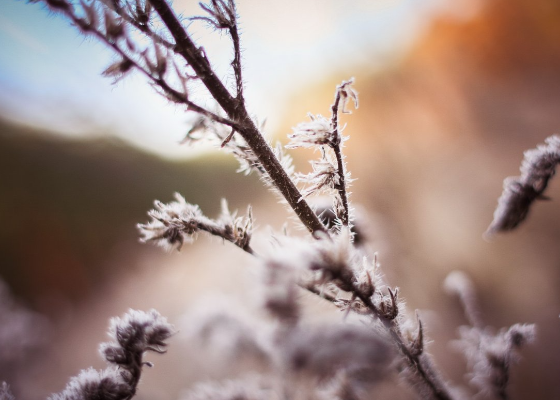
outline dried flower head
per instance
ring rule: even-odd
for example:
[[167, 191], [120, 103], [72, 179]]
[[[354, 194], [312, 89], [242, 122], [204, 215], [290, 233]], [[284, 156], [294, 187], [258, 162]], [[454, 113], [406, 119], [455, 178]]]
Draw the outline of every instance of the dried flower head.
[[556, 167], [560, 160], [560, 137], [555, 135], [545, 139], [545, 145], [539, 145], [536, 149], [532, 149], [525, 152], [523, 161], [520, 170], [522, 175], [518, 177], [509, 177], [504, 180], [504, 188], [501, 196], [498, 201], [498, 205], [494, 213], [494, 218], [486, 233], [487, 237], [499, 232], [509, 231], [514, 229], [525, 220], [532, 204], [537, 199], [547, 199], [543, 194], [547, 187], [549, 180], [554, 176]]
[[251, 207], [248, 208], [247, 216], [238, 218], [236, 212], [230, 212], [225, 201], [222, 202], [222, 213], [218, 220], [210, 219], [203, 215], [199, 207], [186, 202], [182, 195], [175, 194], [176, 201], [165, 204], [159, 201], [155, 201], [156, 210], [151, 210], [148, 214], [152, 219], [148, 224], [138, 224], [138, 228], [143, 236], [141, 242], [152, 242], [166, 249], [180, 249], [185, 242], [192, 243], [198, 231], [203, 231], [231, 242], [248, 252], [252, 251], [249, 245], [252, 235], [253, 222]]
[[138, 228], [143, 236], [141, 240], [143, 242], [151, 241], [165, 248], [171, 249], [176, 248], [180, 249], [185, 242], [189, 243], [193, 241], [193, 237], [199, 229], [199, 222], [205, 218], [198, 206], [187, 203], [182, 196], [177, 193], [175, 195], [176, 201], [165, 204], [159, 201], [155, 201], [155, 209], [148, 212], [148, 215], [153, 219], [147, 224], [139, 224]]
[[221, 206], [221, 214], [217, 221], [217, 225], [221, 226], [227, 239], [242, 249], [248, 249], [251, 240], [253, 228], [253, 218], [251, 205], [248, 207], [246, 216], [242, 217], [238, 217], [236, 212], [230, 212], [227, 201], [226, 199], [222, 199]]
[[231, 29], [236, 26], [236, 16], [235, 3], [231, 0], [226, 1], [222, 0], [211, 0], [209, 4], [200, 3], [201, 8], [208, 13], [211, 17], [203, 17], [201, 16], [189, 18], [192, 20], [202, 20], [206, 22], [216, 29]]
[[94, 399], [115, 400], [125, 400], [131, 398], [134, 394], [134, 390], [130, 385], [123, 381], [121, 374], [117, 369], [110, 368], [100, 371], [91, 368], [86, 370], [81, 371], [79, 375], [72, 378], [66, 387], [62, 392], [51, 395], [47, 400], [90, 400]]
[[104, 11], [105, 28], [106, 34], [108, 39], [114, 42], [125, 35], [125, 30], [123, 21], [121, 17], [116, 17], [113, 11], [106, 9]]
[[313, 116], [312, 114], [308, 114], [310, 121], [300, 123], [293, 129], [293, 133], [289, 136], [290, 142], [285, 148], [298, 148], [300, 147], [307, 148], [326, 145], [331, 145], [335, 139], [333, 129], [331, 125], [331, 121], [321, 115]]
[[516, 324], [507, 329], [502, 329], [496, 334], [488, 327], [484, 326], [479, 316], [473, 283], [465, 273], [454, 270], [445, 280], [444, 287], [449, 294], [458, 296], [471, 326], [463, 326], [459, 328], [460, 339], [455, 344], [464, 354], [471, 370], [470, 377], [471, 384], [484, 393], [493, 395], [498, 398], [507, 398], [506, 390], [510, 375], [510, 367], [517, 358], [516, 352], [525, 344], [534, 341], [535, 335], [535, 325]]
[[83, 371], [77, 376], [72, 378], [62, 392], [50, 396], [48, 400], [91, 400], [95, 399], [120, 400], [127, 400], [134, 397], [144, 364], [151, 367], [151, 363], [143, 361], [144, 352], [151, 351], [159, 353], [165, 353], [166, 341], [173, 333], [173, 327], [155, 310], [144, 312], [130, 309], [122, 318], [113, 318], [110, 323], [110, 327], [108, 333], [113, 342], [101, 344], [99, 351], [102, 356], [110, 365], [106, 370], [98, 371], [91, 368]]
[[152, 310], [145, 312], [134, 310], [130, 310], [123, 318], [117, 317], [111, 319], [108, 335], [114, 342], [101, 344], [100, 352], [109, 362], [118, 364], [126, 368], [127, 363], [135, 362], [137, 358], [147, 351], [153, 351], [159, 353], [164, 353], [167, 346], [165, 342], [173, 333], [173, 327], [156, 310]]
[[337, 87], [337, 91], [336, 96], [340, 96], [340, 108], [342, 113], [349, 114], [352, 112], [347, 109], [347, 105], [350, 100], [352, 100], [354, 104], [354, 108], [356, 109], [359, 107], [358, 94], [356, 90], [352, 86], [354, 83], [354, 79], [353, 77], [348, 80], [343, 82]]
[[516, 324], [507, 329], [502, 329], [496, 334], [492, 334], [488, 328], [482, 329], [464, 326], [459, 329], [461, 339], [456, 344], [464, 354], [471, 368], [470, 379], [471, 383], [483, 393], [491, 394], [499, 398], [507, 398], [506, 391], [510, 376], [510, 367], [518, 358], [517, 352], [524, 344], [533, 342], [535, 338], [535, 325]]
[[297, 182], [303, 182], [307, 184], [307, 186], [302, 192], [302, 196], [306, 197], [310, 195], [319, 193], [323, 191], [330, 191], [335, 189], [340, 183], [340, 178], [335, 161], [330, 160], [327, 156], [322, 159], [317, 161], [311, 161], [313, 172], [306, 174], [297, 173], [295, 177]]
[[299, 319], [301, 311], [298, 301], [298, 288], [297, 284], [301, 276], [301, 272], [292, 264], [285, 259], [277, 258], [270, 258], [265, 263], [265, 285], [265, 307], [272, 315], [287, 324], [292, 325], [297, 323]]

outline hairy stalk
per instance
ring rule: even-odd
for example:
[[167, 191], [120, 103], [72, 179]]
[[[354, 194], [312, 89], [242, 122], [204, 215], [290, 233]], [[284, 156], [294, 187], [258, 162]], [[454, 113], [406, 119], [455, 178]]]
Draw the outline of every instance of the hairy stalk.
[[174, 50], [174, 45], [170, 42], [153, 31], [148, 24], [143, 24], [138, 22], [135, 18], [131, 18], [127, 13], [125, 9], [121, 6], [119, 0], [99, 0], [108, 7], [113, 10], [125, 21], [133, 26], [146, 35], [156, 43], [161, 45], [165, 47], [170, 50]]
[[430, 360], [424, 357], [420, 357], [421, 353], [417, 354], [413, 353], [406, 343], [396, 323], [397, 309], [396, 296], [391, 290], [390, 293], [392, 302], [393, 312], [386, 313], [381, 310], [372, 302], [371, 297], [364, 295], [354, 282], [346, 282], [351, 288], [351, 292], [355, 297], [360, 299], [367, 308], [378, 320], [382, 322], [383, 326], [390, 335], [396, 345], [405, 358], [408, 366], [414, 370], [429, 389], [434, 399], [443, 400], [452, 400], [453, 398], [449, 393], [443, 382], [439, 379], [435, 373], [435, 369]]
[[237, 91], [236, 98], [239, 102], [244, 103], [243, 88], [243, 80], [242, 75], [241, 60], [240, 41], [237, 26], [235, 23], [229, 29], [232, 40], [234, 47], [234, 58], [231, 64], [234, 71], [236, 82]]
[[339, 105], [341, 98], [340, 90], [337, 90], [335, 100], [331, 108], [332, 112], [331, 123], [333, 130], [335, 141], [331, 146], [335, 154], [337, 162], [337, 170], [339, 179], [339, 183], [335, 185], [335, 188], [338, 192], [341, 199], [344, 210], [344, 212], [341, 216], [341, 221], [344, 226], [348, 226], [349, 222], [349, 207], [346, 187], [344, 165], [343, 157], [341, 147], [342, 139], [338, 127], [338, 121]]
[[[417, 375], [430, 391], [433, 399], [444, 400], [451, 400], [452, 398], [445, 385], [438, 376], [435, 368], [427, 357], [422, 357], [423, 350], [421, 321], [419, 331], [419, 350], [414, 351], [407, 345], [397, 324], [398, 308], [397, 300], [398, 292], [389, 289], [389, 293], [391, 301], [391, 305], [387, 307], [383, 306], [377, 306], [373, 303], [370, 293], [365, 293], [352, 278], [354, 277], [343, 274], [339, 274], [335, 278], [342, 280], [344, 285], [348, 290], [352, 294], [353, 298], [359, 299], [367, 309], [370, 314], [382, 323], [382, 327], [389, 335], [405, 359], [407, 364]], [[337, 302], [337, 298], [319, 289], [312, 283], [297, 282], [297, 286], [334, 304]], [[229, 240], [223, 229], [220, 229], [216, 224], [204, 223], [206, 224], [198, 224], [199, 229], [218, 237], [225, 239], [235, 244], [234, 240]], [[261, 258], [248, 244], [245, 246], [238, 246], [239, 248], [259, 259]], [[216, 228], [211, 228], [216, 225]]]
[[[313, 233], [323, 232], [319, 237], [329, 238], [326, 228], [305, 200], [250, 117], [244, 104], [240, 49], [234, 5], [231, 1], [226, 8], [227, 16], [217, 28], [228, 29], [234, 48], [234, 58], [231, 64], [234, 71], [236, 82], [236, 96], [234, 97], [215, 74], [202, 48], [196, 46], [166, 0], [147, 0], [159, 16], [173, 38], [174, 44], [154, 33], [148, 25], [149, 17], [142, 21], [129, 16], [124, 8], [116, 0], [101, 0], [123, 18], [150, 38], [184, 59], [226, 114], [227, 119], [205, 109], [189, 100], [187, 94], [172, 88], [165, 79], [162, 70], [154, 71], [147, 56], [143, 54], [147, 67], [129, 55], [117, 42], [74, 14], [71, 6], [63, 2], [58, 8], [83, 30], [91, 33], [115, 51], [130, 67], [138, 70], [175, 102], [186, 105], [189, 110], [197, 112], [217, 122], [232, 128], [231, 134], [224, 140], [224, 146], [236, 132], [241, 135], [260, 163], [259, 167], [263, 169], [309, 231]], [[354, 276], [342, 274], [338, 277], [355, 299], [359, 299], [372, 316], [379, 320], [403, 356], [408, 366], [427, 388], [434, 399], [452, 399], [444, 385], [437, 376], [429, 360], [417, 349], [411, 348], [403, 337], [396, 319], [398, 314], [397, 293], [390, 290], [388, 304], [384, 300], [377, 306], [372, 299], [372, 294], [364, 292], [354, 280]], [[343, 226], [350, 225], [349, 207], [344, 160], [341, 148], [343, 140], [339, 126], [339, 113], [347, 112], [345, 107], [350, 97], [357, 104], [357, 97], [350, 87], [352, 80], [342, 82], [337, 88], [335, 100], [331, 107], [332, 114], [330, 124], [331, 138], [326, 145], [332, 149], [336, 157], [338, 181], [334, 187], [340, 197], [342, 209], [338, 216]], [[223, 225], [217, 224], [209, 219], [187, 229], [204, 231], [232, 242], [249, 254], [258, 257], [247, 241], [238, 242], [234, 232], [226, 230]], [[164, 235], [154, 235], [148, 239], [167, 240], [172, 244], [182, 244], [181, 225], [170, 225]], [[336, 297], [323, 293], [312, 283], [297, 283], [300, 287], [333, 303], [337, 301]], [[132, 370], [131, 386], [135, 388], [139, 377]], [[46, 0], [51, 4], [60, 4], [55, 0]], [[212, 2], [215, 7], [226, 3]]]
[[240, 125], [235, 122], [211, 112], [191, 101], [182, 93], [170, 87], [163, 78], [154, 76], [124, 51], [114, 42], [108, 39], [107, 37], [97, 30], [85, 25], [84, 21], [78, 18], [68, 9], [60, 10], [79, 27], [86, 30], [115, 51], [120, 56], [133, 67], [143, 74], [151, 81], [158, 86], [172, 99], [179, 103], [185, 104], [188, 110], [196, 112], [221, 124], [229, 126], [235, 129]]
[[302, 200], [301, 194], [284, 170], [272, 150], [251, 119], [245, 107], [242, 97], [234, 98], [214, 73], [203, 51], [195, 45], [170, 7], [165, 0], [149, 0], [176, 42], [175, 51], [187, 61], [213, 97], [227, 114], [229, 118], [237, 123], [239, 127], [235, 129], [243, 138], [254, 153], [273, 182], [302, 222], [311, 233], [327, 231], [306, 201]]

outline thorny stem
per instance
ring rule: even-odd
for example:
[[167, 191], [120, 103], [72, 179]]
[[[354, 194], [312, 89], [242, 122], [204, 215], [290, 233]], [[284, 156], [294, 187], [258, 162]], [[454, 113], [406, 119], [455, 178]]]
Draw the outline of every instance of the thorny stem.
[[341, 99], [340, 90], [337, 90], [335, 100], [331, 108], [332, 112], [331, 123], [333, 130], [335, 141], [331, 146], [335, 154], [337, 161], [337, 170], [339, 178], [339, 183], [334, 186], [338, 191], [345, 211], [341, 217], [341, 221], [344, 226], [348, 226], [349, 222], [349, 208], [346, 187], [344, 167], [343, 157], [341, 147], [342, 140], [338, 128], [338, 120], [339, 104]]
[[149, 0], [163, 22], [169, 30], [176, 42], [175, 51], [185, 59], [198, 76], [214, 98], [232, 121], [240, 125], [236, 130], [243, 138], [254, 153], [273, 182], [302, 222], [310, 232], [314, 233], [319, 231], [327, 233], [325, 228], [306, 201], [302, 200], [301, 194], [284, 170], [270, 147], [261, 134], [250, 117], [241, 98], [234, 98], [225, 87], [213, 71], [203, 51], [195, 45], [168, 4], [165, 0]]

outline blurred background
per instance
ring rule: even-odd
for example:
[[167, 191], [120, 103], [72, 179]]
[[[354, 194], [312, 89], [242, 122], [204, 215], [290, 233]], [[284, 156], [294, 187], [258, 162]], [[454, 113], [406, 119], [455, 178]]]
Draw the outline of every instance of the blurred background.
[[[490, 222], [505, 176], [518, 175], [523, 152], [560, 130], [560, 3], [554, 0], [432, 1], [409, 0], [272, 2], [238, 1], [249, 106], [260, 121], [267, 119], [267, 133], [284, 142], [292, 126], [306, 119], [307, 112], [328, 115], [336, 84], [354, 75], [361, 107], [345, 119], [348, 166], [354, 178], [352, 199], [368, 216], [370, 247], [378, 253], [389, 284], [400, 287], [410, 310], [419, 309], [432, 344], [428, 347], [448, 379], [459, 384], [465, 371], [463, 358], [448, 343], [457, 337], [456, 328], [466, 322], [456, 301], [446, 296], [440, 286], [448, 273], [457, 269], [466, 271], [476, 283], [483, 321], [497, 329], [519, 322], [538, 324], [538, 342], [522, 351], [523, 360], [512, 369], [511, 398], [560, 399], [560, 291], [560, 183], [553, 180], [547, 193], [553, 201], [536, 203], [526, 223], [515, 231], [486, 242], [481, 236]], [[178, 253], [168, 254], [139, 242], [135, 224], [146, 221], [154, 200], [170, 201], [177, 191], [211, 217], [217, 214], [222, 196], [241, 211], [251, 202], [257, 222], [256, 247], [267, 245], [270, 228], [279, 229], [290, 216], [256, 178], [236, 175], [236, 161], [217, 151], [179, 146], [192, 118], [157, 96], [139, 75], [113, 85], [99, 74], [112, 60], [110, 52], [92, 40], [79, 35], [66, 21], [45, 11], [40, 5], [6, 0], [0, 3], [0, 275], [6, 286], [1, 288], [0, 380], [8, 380], [19, 398], [40, 399], [63, 388], [69, 377], [90, 366], [104, 366], [97, 353], [110, 317], [123, 314], [128, 308], [157, 309], [175, 323], [198, 302], [226, 295], [253, 310], [260, 308], [253, 289], [260, 284], [255, 262], [232, 246], [203, 237]], [[138, 398], [170, 399], [196, 381], [239, 374], [236, 369], [219, 368], [177, 339], [165, 357], [153, 357], [157, 367], [145, 372]], [[194, 24], [191, 30], [226, 77], [230, 54], [227, 39]], [[304, 296], [310, 318], [335, 312], [317, 300]], [[200, 14], [194, 2], [175, 0], [175, 8], [185, 15]], [[297, 166], [305, 172], [316, 154], [294, 151]], [[410, 398], [410, 393], [401, 390], [381, 398]]]

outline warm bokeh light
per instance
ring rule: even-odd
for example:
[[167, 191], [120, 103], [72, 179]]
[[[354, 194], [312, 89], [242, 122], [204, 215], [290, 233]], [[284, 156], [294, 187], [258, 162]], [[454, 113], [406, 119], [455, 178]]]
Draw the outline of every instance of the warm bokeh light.
[[[523, 360], [513, 368], [512, 399], [560, 399], [559, 371], [560, 255], [560, 181], [552, 180], [546, 194], [553, 200], [538, 202], [520, 229], [487, 242], [481, 237], [491, 220], [504, 177], [517, 174], [524, 150], [535, 147], [560, 129], [560, 8], [554, 0], [445, 1], [389, 0], [348, 2], [337, 0], [238, 1], [249, 107], [259, 121], [267, 118], [266, 131], [285, 142], [286, 134], [309, 113], [329, 115], [335, 85], [354, 75], [361, 107], [341, 120], [349, 137], [345, 150], [353, 181], [352, 198], [361, 214], [369, 215], [367, 234], [372, 252], [378, 251], [383, 271], [392, 285], [399, 286], [410, 310], [419, 309], [432, 342], [429, 347], [447, 378], [459, 383], [465, 370], [462, 356], [448, 348], [458, 326], [466, 323], [456, 302], [444, 294], [441, 285], [449, 271], [465, 270], [474, 279], [484, 322], [497, 329], [518, 322], [537, 323], [538, 343], [523, 350]], [[95, 348], [103, 339], [108, 318], [132, 308], [155, 308], [188, 330], [188, 320], [180, 318], [195, 303], [212, 303], [226, 295], [247, 306], [250, 313], [259, 313], [257, 261], [226, 243], [204, 237], [179, 253], [166, 254], [137, 242], [136, 223], [144, 222], [154, 199], [169, 201], [176, 190], [211, 216], [217, 215], [221, 196], [242, 211], [252, 203], [257, 227], [255, 248], [269, 247], [269, 224], [279, 233], [289, 216], [256, 178], [234, 173], [237, 164], [229, 156], [203, 153], [177, 145], [187, 130], [190, 117], [161, 98], [140, 76], [130, 76], [115, 85], [99, 74], [113, 59], [105, 47], [79, 35], [61, 16], [49, 16], [42, 6], [15, 0], [0, 1], [0, 276], [24, 304], [50, 318], [52, 341], [39, 355], [12, 369], [9, 376], [22, 398], [38, 398], [61, 389], [70, 376], [91, 365], [101, 367]], [[236, 375], [252, 365], [219, 366], [195, 347], [178, 339], [145, 377], [139, 398], [173, 398], [195, 381]], [[196, 21], [190, 28], [225, 77], [231, 53], [228, 40]], [[303, 295], [309, 319], [338, 318], [327, 305]], [[295, 149], [296, 166], [306, 172], [317, 153]], [[174, 5], [185, 16], [199, 13], [196, 1], [175, 0]], [[378, 398], [410, 398], [409, 392], [391, 392]], [[291, 221], [288, 230], [299, 234]]]

